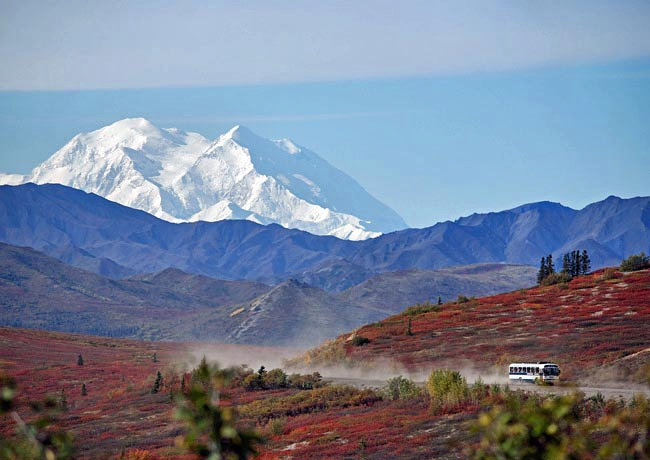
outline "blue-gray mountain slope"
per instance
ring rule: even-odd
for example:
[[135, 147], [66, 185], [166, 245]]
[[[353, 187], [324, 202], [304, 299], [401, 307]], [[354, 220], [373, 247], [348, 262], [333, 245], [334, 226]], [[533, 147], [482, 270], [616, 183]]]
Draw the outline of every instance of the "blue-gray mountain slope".
[[333, 291], [346, 289], [378, 273], [404, 269], [433, 269], [459, 265], [501, 262], [536, 265], [542, 256], [551, 253], [556, 257], [571, 249], [589, 249], [593, 268], [618, 264], [624, 256], [642, 251], [650, 252], [650, 197], [622, 199], [613, 196], [579, 210], [548, 202], [532, 203], [506, 211], [474, 215], [422, 229], [410, 229], [387, 234], [374, 239], [355, 242], [288, 229], [275, 225], [264, 226], [246, 221], [203, 222], [175, 224], [160, 220], [150, 215], [65, 186], [24, 184], [0, 187], [0, 240], [15, 245], [32, 247], [72, 264], [107, 275], [153, 272], [170, 267], [224, 279], [246, 279], [274, 283], [293, 278]]

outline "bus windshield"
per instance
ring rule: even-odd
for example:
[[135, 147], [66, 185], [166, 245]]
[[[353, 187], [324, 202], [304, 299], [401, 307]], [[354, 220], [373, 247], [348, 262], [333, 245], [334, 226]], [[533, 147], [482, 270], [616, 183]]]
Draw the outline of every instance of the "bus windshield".
[[556, 376], [559, 375], [560, 372], [558, 367], [556, 366], [548, 366], [544, 367], [544, 374], [548, 375], [552, 375]]

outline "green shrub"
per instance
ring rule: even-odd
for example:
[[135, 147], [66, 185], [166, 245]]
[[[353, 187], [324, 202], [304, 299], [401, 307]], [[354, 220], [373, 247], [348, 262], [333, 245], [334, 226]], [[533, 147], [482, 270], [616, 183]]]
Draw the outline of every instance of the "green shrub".
[[63, 460], [75, 458], [74, 453], [73, 439], [71, 435], [64, 431], [57, 429], [57, 420], [56, 415], [61, 411], [61, 404], [53, 398], [47, 398], [41, 401], [28, 401], [33, 416], [27, 420], [23, 420], [17, 411], [15, 411], [17, 388], [14, 379], [0, 373], [0, 419], [3, 428], [0, 432], [0, 459], [13, 459], [30, 460], [53, 459]]
[[371, 342], [369, 338], [359, 335], [355, 335], [351, 341], [354, 346], [362, 346]]
[[457, 303], [459, 303], [460, 304], [469, 302], [469, 300], [471, 299], [464, 295], [458, 295], [457, 299]]
[[399, 376], [388, 380], [386, 385], [379, 391], [383, 399], [394, 400], [403, 400], [415, 398], [421, 395], [421, 391], [412, 380]]
[[617, 270], [615, 268], [611, 267], [606, 269], [602, 272], [601, 279], [604, 280], [608, 280], [616, 278], [616, 274]]
[[525, 395], [509, 392], [501, 403], [495, 405], [488, 411], [481, 413], [473, 428], [480, 436], [480, 443], [473, 451], [473, 457], [478, 460], [499, 459], [638, 459], [650, 457], [650, 399], [640, 395], [635, 396], [626, 408], [625, 401], [606, 400], [599, 394], [585, 400], [581, 394], [545, 397]]
[[320, 373], [314, 371], [314, 373], [305, 375], [297, 374], [291, 374], [288, 378], [288, 386], [292, 388], [302, 389], [304, 390], [318, 388], [325, 386], [325, 382], [322, 381], [322, 377]]
[[179, 392], [177, 396], [178, 405], [175, 417], [185, 423], [185, 433], [181, 443], [183, 447], [200, 458], [246, 458], [250, 455], [256, 453], [256, 445], [264, 440], [255, 432], [238, 428], [236, 415], [233, 407], [219, 405], [219, 387], [227, 383], [227, 374], [221, 370], [216, 365], [208, 364], [204, 358], [199, 367], [192, 372], [191, 386], [185, 393]]
[[266, 388], [272, 389], [285, 388], [287, 385], [287, 376], [282, 369], [276, 368], [264, 374], [263, 379], [263, 383]]
[[[474, 402], [479, 402], [483, 400], [489, 396], [491, 391], [491, 386], [483, 382], [479, 375], [477, 380], [471, 385], [469, 389], [469, 393], [471, 398]], [[501, 392], [498, 389], [497, 392]], [[497, 387], [499, 385], [494, 385]]]
[[642, 253], [636, 255], [632, 255], [622, 261], [620, 268], [622, 272], [623, 271], [627, 272], [641, 270], [646, 268], [650, 268], [650, 257], [646, 256], [644, 252], [640, 252]]
[[541, 286], [548, 286], [562, 283], [566, 283], [571, 281], [572, 277], [568, 273], [564, 272], [558, 272], [547, 275], [541, 282]]
[[257, 373], [252, 373], [243, 378], [242, 384], [246, 390], [251, 391], [261, 390], [264, 389], [263, 381]]
[[468, 401], [469, 394], [469, 388], [465, 378], [457, 371], [449, 369], [439, 369], [431, 372], [427, 382], [427, 388], [430, 398], [432, 412], [437, 413], [454, 410]]
[[279, 418], [274, 418], [269, 421], [267, 425], [267, 429], [269, 433], [273, 436], [278, 436], [284, 433], [284, 431], [287, 421], [287, 417], [277, 417]]
[[549, 398], [541, 402], [537, 397], [524, 399], [519, 395], [514, 394], [507, 398], [504, 404], [496, 405], [489, 411], [481, 414], [475, 427], [481, 438], [479, 446], [474, 455], [476, 460], [499, 459], [582, 459], [586, 450], [585, 439], [579, 432], [579, 398], [574, 395]]
[[441, 310], [441, 305], [433, 304], [427, 301], [427, 302], [421, 304], [419, 303], [409, 307], [404, 310], [404, 315], [409, 316], [414, 316], [425, 313], [432, 312], [437, 312]]
[[237, 407], [241, 416], [253, 420], [261, 424], [265, 424], [273, 418], [296, 416], [302, 414], [325, 411], [335, 407], [369, 406], [382, 399], [371, 389], [357, 389], [353, 387], [340, 385], [332, 385], [310, 390], [300, 391], [289, 395], [273, 396], [261, 399], [257, 399]]

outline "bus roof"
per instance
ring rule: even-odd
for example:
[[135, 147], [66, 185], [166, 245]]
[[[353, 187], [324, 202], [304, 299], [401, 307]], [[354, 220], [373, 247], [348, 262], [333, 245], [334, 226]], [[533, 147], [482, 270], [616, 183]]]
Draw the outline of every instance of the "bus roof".
[[521, 367], [527, 367], [548, 366], [556, 366], [560, 367], [556, 364], [551, 362], [523, 362], [519, 363], [513, 363], [509, 364], [510, 367], [514, 366]]

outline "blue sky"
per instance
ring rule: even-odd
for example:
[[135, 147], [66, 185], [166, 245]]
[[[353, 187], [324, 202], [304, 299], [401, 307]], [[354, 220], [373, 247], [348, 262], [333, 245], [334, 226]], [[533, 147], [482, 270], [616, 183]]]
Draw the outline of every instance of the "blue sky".
[[522, 6], [524, 2], [453, 3], [433, 2], [381, 2], [156, 2], [118, 3], [112, 9], [72, 2], [6, 2], [0, 24], [0, 118], [0, 171], [25, 173], [53, 153], [77, 132], [91, 130], [128, 116], [144, 116], [163, 127], [174, 126], [213, 137], [239, 122], [266, 137], [290, 137], [356, 178], [370, 192], [399, 212], [411, 226], [424, 226], [474, 212], [498, 210], [533, 201], [554, 200], [576, 208], [613, 194], [625, 197], [650, 194], [650, 7], [648, 2], [545, 2], [543, 7]]

